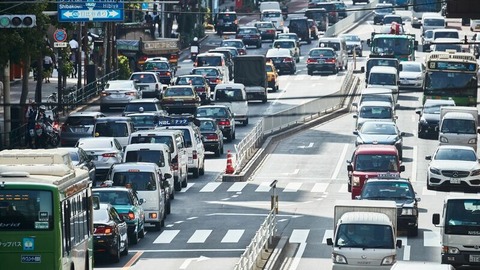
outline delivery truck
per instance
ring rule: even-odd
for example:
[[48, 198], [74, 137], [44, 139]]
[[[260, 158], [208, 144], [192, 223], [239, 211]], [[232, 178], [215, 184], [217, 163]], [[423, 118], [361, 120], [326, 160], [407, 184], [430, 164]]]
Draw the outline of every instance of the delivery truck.
[[397, 209], [395, 201], [377, 201], [363, 200], [354, 202], [345, 200], [343, 201], [336, 201], [334, 208], [334, 238], [327, 238], [327, 244], [333, 247], [332, 253], [333, 265], [333, 270], [344, 269], [382, 269], [389, 270], [396, 261], [397, 252], [395, 248], [401, 248], [402, 244], [401, 240], [397, 239]]
[[439, 145], [460, 145], [473, 147], [476, 152], [477, 146], [477, 133], [479, 132], [478, 123], [478, 111], [476, 107], [456, 106], [449, 106], [445, 107], [441, 107], [440, 115], [439, 136]]
[[263, 104], [267, 102], [267, 84], [266, 61], [265, 56], [261, 55], [244, 55], [235, 57], [234, 62], [234, 82], [239, 83], [244, 85], [248, 100], [261, 100]]

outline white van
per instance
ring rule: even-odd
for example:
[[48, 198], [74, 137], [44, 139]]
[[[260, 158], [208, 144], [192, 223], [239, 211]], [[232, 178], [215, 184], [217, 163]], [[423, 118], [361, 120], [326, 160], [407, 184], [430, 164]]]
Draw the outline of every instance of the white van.
[[248, 106], [246, 90], [244, 85], [239, 83], [232, 83], [228, 84], [220, 84], [216, 86], [213, 99], [214, 104], [223, 105], [229, 107], [233, 114], [236, 121], [240, 121], [244, 125], [248, 125]]
[[337, 54], [337, 58], [339, 62], [340, 70], [345, 69], [343, 70], [347, 70], [348, 66], [348, 52], [346, 42], [344, 38], [320, 38], [319, 41], [319, 47], [326, 47], [333, 48]]
[[155, 226], [155, 230], [160, 230], [164, 225], [165, 219], [167, 212], [166, 206], [167, 202], [166, 194], [162, 180], [159, 176], [161, 175], [160, 168], [154, 163], [148, 163], [139, 162], [135, 163], [121, 163], [113, 165], [110, 170], [107, 178], [113, 186], [122, 186], [132, 188], [138, 195], [139, 199], [143, 199], [142, 207], [144, 210], [145, 215], [144, 219], [145, 223], [149, 223]]
[[269, 21], [273, 23], [277, 31], [284, 32], [284, 21], [281, 10], [277, 9], [266, 9], [261, 12], [261, 21]]
[[280, 3], [276, 1], [267, 1], [265, 2], [261, 2], [259, 8], [261, 13], [262, 12], [266, 10], [277, 10], [281, 11]]
[[454, 29], [436, 29], [434, 30], [433, 31], [433, 41], [434, 41], [439, 38], [459, 39], [460, 39], [460, 33], [458, 30]]
[[373, 87], [378, 88], [387, 88], [392, 90], [394, 97], [395, 103], [397, 102], [399, 93], [399, 78], [397, 69], [395, 67], [385, 66], [375, 66], [371, 68], [367, 82], [367, 88]]
[[368, 101], [379, 101], [388, 102], [392, 104], [392, 107], [395, 107], [396, 102], [393, 95], [392, 90], [388, 88], [380, 88], [370, 87], [368, 88], [364, 88], [361, 92], [359, 101], [357, 102], [352, 103], [352, 106], [357, 107], [361, 106], [363, 102]]
[[170, 197], [170, 199], [174, 199], [175, 193], [174, 188], [174, 181], [173, 174], [171, 168], [171, 154], [169, 148], [166, 144], [158, 143], [141, 143], [139, 144], [131, 144], [127, 146], [124, 151], [124, 155], [123, 160], [124, 163], [131, 162], [150, 162], [155, 163], [159, 166], [161, 171], [163, 175], [163, 179], [168, 181], [169, 185], [168, 189]]
[[131, 119], [127, 117], [104, 117], [102, 118], [98, 118], [94, 125], [94, 129], [93, 133], [95, 137], [113, 137], [117, 139], [120, 144], [123, 148], [127, 146], [130, 135], [134, 132], [134, 128], [133, 123]]
[[422, 35], [428, 30], [443, 29], [447, 27], [447, 23], [445, 18], [438, 14], [436, 15], [429, 15], [422, 18], [422, 22], [421, 31]]
[[183, 132], [178, 130], [146, 130], [142, 131], [133, 132], [129, 140], [129, 144], [148, 143], [157, 143], [166, 144], [169, 148], [171, 155], [171, 161], [174, 180], [174, 185], [175, 191], [181, 191], [182, 187], [186, 187], [188, 182], [188, 156], [184, 141]]

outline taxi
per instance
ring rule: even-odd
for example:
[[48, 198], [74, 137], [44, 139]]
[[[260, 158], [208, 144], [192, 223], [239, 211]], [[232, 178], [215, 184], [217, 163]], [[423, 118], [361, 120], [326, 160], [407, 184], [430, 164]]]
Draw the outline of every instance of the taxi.
[[162, 96], [161, 103], [162, 107], [169, 113], [180, 113], [178, 114], [187, 113], [194, 113], [201, 102], [201, 98], [200, 98], [192, 85], [177, 85], [168, 87], [164, 92]]
[[279, 87], [279, 82], [278, 77], [279, 77], [276, 69], [272, 62], [267, 62], [266, 65], [266, 71], [267, 75], [268, 87], [272, 89], [273, 92], [278, 91]]

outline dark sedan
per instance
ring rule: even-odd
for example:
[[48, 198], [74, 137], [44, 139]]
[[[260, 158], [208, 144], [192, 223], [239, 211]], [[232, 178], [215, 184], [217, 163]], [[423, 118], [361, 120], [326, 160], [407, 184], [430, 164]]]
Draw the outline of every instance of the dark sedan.
[[199, 75], [204, 76], [207, 80], [210, 87], [210, 91], [214, 91], [216, 85], [222, 83], [226, 83], [225, 77], [222, 73], [219, 68], [215, 67], [196, 67], [198, 68], [194, 68], [191, 72], [192, 75]]
[[282, 73], [295, 74], [296, 70], [296, 65], [295, 60], [290, 49], [280, 48], [273, 48], [275, 49], [270, 49], [267, 51], [266, 58], [267, 61], [271, 61], [273, 63], [279, 74]]
[[307, 62], [307, 70], [308, 75], [313, 75], [314, 72], [320, 72], [329, 71], [334, 74], [338, 73], [339, 69], [339, 64], [336, 52], [331, 48], [314, 48], [309, 51]]
[[210, 86], [208, 80], [204, 76], [200, 75], [184, 75], [176, 77], [175, 85], [192, 85], [197, 93], [200, 97], [202, 99], [202, 103], [205, 104], [209, 103], [211, 98], [211, 93]]
[[261, 34], [259, 30], [255, 27], [251, 26], [253, 27], [240, 27], [238, 30], [236, 35], [236, 39], [241, 39], [245, 45], [255, 45], [257, 49], [258, 48], [261, 48], [262, 44]]
[[260, 31], [262, 40], [274, 40], [276, 36], [276, 30], [275, 26], [272, 22], [262, 21], [263, 22], [259, 22], [255, 23], [255, 27]]
[[357, 198], [364, 200], [380, 200], [395, 201], [397, 206], [397, 226], [400, 230], [407, 229], [408, 236], [412, 236], [414, 237], [418, 235], [418, 202], [421, 200], [416, 195], [412, 185], [408, 179], [383, 179], [379, 178], [377, 179], [373, 178], [365, 182], [360, 196]]
[[128, 255], [128, 241], [127, 224], [112, 205], [101, 203], [96, 205], [93, 212], [93, 223], [94, 231], [93, 235], [94, 243], [94, 248], [95, 260], [99, 259], [99, 256], [104, 256], [108, 259], [110, 259], [114, 262], [119, 262], [121, 255]]
[[403, 147], [403, 140], [404, 132], [400, 132], [395, 122], [389, 121], [367, 121], [362, 124], [360, 129], [353, 132], [354, 135], [357, 135], [356, 146], [363, 144], [375, 144], [394, 145], [397, 149], [399, 154], [399, 158], [402, 159], [403, 153], [402, 149]]
[[196, 116], [198, 118], [210, 118], [214, 119], [221, 130], [225, 138], [230, 142], [236, 138], [234, 115], [228, 107], [224, 105], [207, 105], [205, 106], [201, 106], [197, 109]]
[[143, 71], [149, 71], [156, 72], [158, 75], [162, 84], [165, 84], [170, 85], [172, 81], [173, 75], [174, 77], [174, 72], [170, 65], [168, 61], [147, 61], [143, 66]]
[[440, 118], [440, 111], [442, 106], [455, 106], [455, 102], [452, 100], [431, 99], [427, 99], [424, 104], [422, 108], [416, 109], [416, 113], [420, 116], [418, 124], [418, 138], [425, 138], [429, 135], [435, 138], [438, 138], [438, 130]]
[[205, 150], [209, 152], [214, 152], [216, 157], [220, 157], [220, 155], [224, 153], [223, 142], [223, 134], [218, 125], [217, 124], [215, 119], [207, 118], [197, 118], [200, 122], [200, 131], [202, 136], [202, 140]]

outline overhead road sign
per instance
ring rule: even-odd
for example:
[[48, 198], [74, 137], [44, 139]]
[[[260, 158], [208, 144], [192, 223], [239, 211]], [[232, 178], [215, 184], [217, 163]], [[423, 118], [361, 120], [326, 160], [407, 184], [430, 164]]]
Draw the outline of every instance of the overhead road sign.
[[71, 0], [69, 1], [63, 1], [57, 5], [58, 7], [58, 20], [61, 22], [119, 22], [124, 21], [124, 5], [123, 1], [115, 0], [102, 0], [98, 1], [90, 0], [78, 0], [80, 1]]

